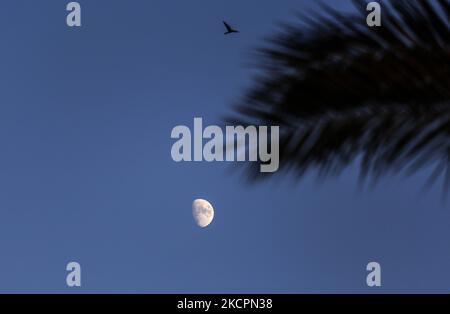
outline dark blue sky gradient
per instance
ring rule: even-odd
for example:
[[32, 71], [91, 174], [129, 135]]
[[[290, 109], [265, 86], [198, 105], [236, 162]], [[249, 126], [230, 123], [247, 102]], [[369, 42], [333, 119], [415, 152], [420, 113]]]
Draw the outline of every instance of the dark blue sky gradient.
[[[172, 127], [182, 124], [192, 126], [194, 117], [203, 117], [205, 124], [216, 124], [232, 110], [231, 106], [251, 82], [251, 71], [247, 66], [252, 51], [277, 30], [277, 22], [293, 20], [294, 12], [313, 7], [314, 0], [234, 1], [101, 0], [81, 1], [83, 27], [72, 30], [65, 25], [67, 0], [9, 0], [0, 2], [1, 66], [0, 125], [0, 292], [313, 292], [450, 292], [450, 212], [447, 205], [441, 203], [439, 186], [422, 195], [421, 188], [425, 175], [418, 175], [410, 179], [384, 178], [374, 190], [358, 191], [356, 166], [339, 178], [327, 180], [319, 185], [312, 175], [299, 183], [292, 178], [281, 177], [259, 184], [250, 184], [227, 163], [174, 163], [170, 157]], [[191, 216], [191, 202], [198, 197], [208, 199], [216, 208], [216, 219], [207, 230], [197, 228]], [[370, 289], [365, 286], [366, 263], [376, 261], [382, 264], [382, 288]], [[82, 264], [82, 288], [66, 288], [65, 267], [70, 260]], [[222, 20], [227, 20], [242, 31], [238, 36], [224, 37]], [[349, 9], [349, 1], [332, 1], [336, 8]]]

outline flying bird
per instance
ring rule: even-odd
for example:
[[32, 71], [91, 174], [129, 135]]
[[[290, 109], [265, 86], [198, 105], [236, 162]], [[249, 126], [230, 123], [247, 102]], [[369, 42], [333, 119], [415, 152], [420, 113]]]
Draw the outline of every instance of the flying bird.
[[239, 31], [232, 28], [229, 24], [224, 21], [223, 22], [223, 23], [227, 31], [223, 34], [226, 35], [233, 33], [239, 33]]

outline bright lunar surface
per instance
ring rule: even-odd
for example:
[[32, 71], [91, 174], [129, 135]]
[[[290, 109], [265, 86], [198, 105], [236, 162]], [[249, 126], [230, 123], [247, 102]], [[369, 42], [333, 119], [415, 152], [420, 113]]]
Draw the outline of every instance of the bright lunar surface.
[[212, 221], [214, 217], [214, 211], [213, 207], [208, 201], [201, 199], [197, 199], [193, 202], [192, 206], [193, 216], [198, 226], [202, 227], [203, 228], [208, 226]]

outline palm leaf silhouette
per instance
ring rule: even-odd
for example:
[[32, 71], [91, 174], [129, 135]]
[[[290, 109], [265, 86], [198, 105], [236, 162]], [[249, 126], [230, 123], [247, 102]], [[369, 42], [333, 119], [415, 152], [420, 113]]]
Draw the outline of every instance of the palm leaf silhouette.
[[[390, 173], [414, 173], [426, 167], [434, 167], [430, 182], [443, 175], [446, 186], [450, 180], [450, 25], [450, 1], [438, 0], [431, 4], [426, 0], [397, 0], [382, 2], [382, 27], [371, 28], [366, 25], [366, 1], [353, 1], [358, 12], [345, 14], [323, 5], [323, 13], [300, 17], [300, 26], [287, 25], [258, 52], [260, 74], [237, 107], [236, 113], [229, 121], [242, 124], [280, 125], [280, 171], [293, 172], [301, 176], [314, 168], [324, 175], [338, 174], [351, 163], [359, 161], [362, 176], [370, 175], [374, 178]], [[250, 167], [251, 178], [259, 178], [258, 167]]]

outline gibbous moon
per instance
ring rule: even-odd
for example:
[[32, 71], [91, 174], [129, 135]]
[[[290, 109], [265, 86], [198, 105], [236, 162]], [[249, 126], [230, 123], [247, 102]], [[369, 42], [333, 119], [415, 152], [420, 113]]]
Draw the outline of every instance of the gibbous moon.
[[208, 201], [201, 199], [195, 199], [192, 205], [192, 208], [193, 216], [198, 226], [204, 228], [208, 226], [212, 221], [214, 217], [214, 211], [213, 207]]

